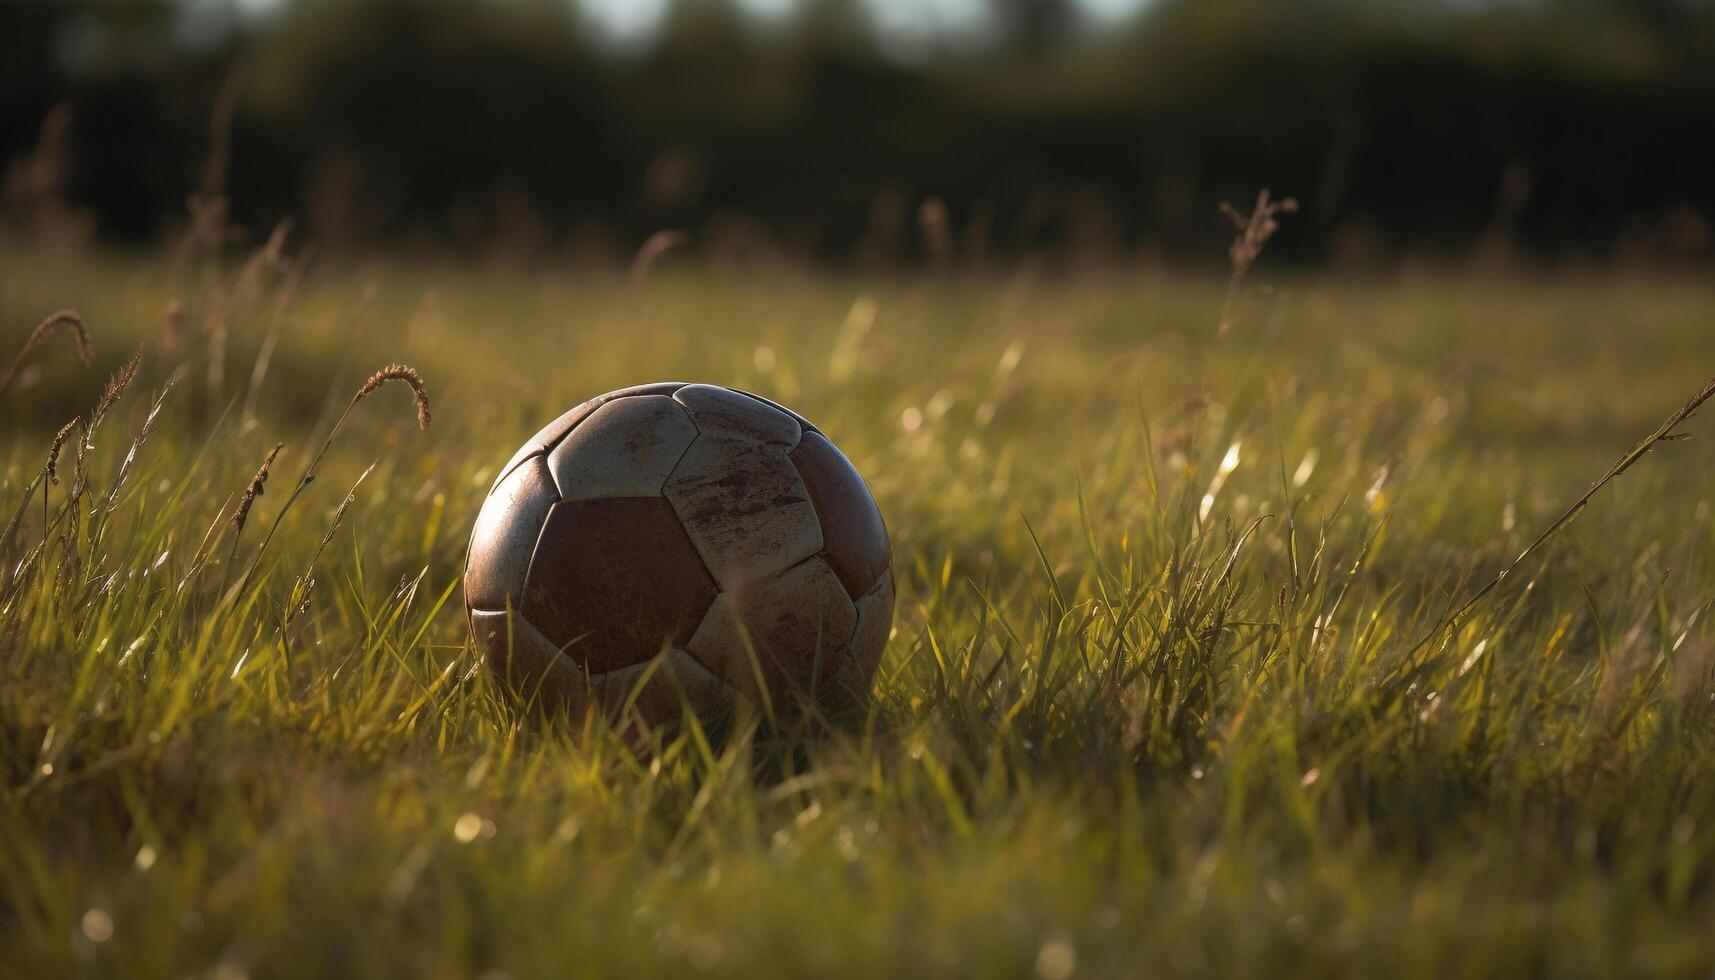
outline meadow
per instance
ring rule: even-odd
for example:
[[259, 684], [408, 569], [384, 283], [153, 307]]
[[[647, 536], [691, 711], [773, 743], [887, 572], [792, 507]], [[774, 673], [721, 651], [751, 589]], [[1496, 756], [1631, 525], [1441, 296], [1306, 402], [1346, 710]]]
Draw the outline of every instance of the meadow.
[[[47, 334], [0, 400], [0, 977], [761, 976], [1708, 975], [1715, 967], [1715, 567], [1711, 451], [1701, 439], [1660, 441], [1508, 573], [1500, 574], [1611, 466], [1702, 390], [1715, 366], [1715, 280], [1647, 273], [1424, 271], [1367, 276], [1257, 268], [1229, 307], [1225, 275], [1155, 270], [1087, 277], [722, 274], [668, 262], [645, 278], [430, 262], [102, 253], [68, 257], [11, 249], [0, 254], [0, 357], [54, 309], [76, 308], [96, 349], [85, 368], [66, 327]], [[838, 441], [870, 481], [893, 536], [899, 607], [868, 711], [824, 729], [776, 728], [752, 713], [643, 743], [593, 717], [543, 717], [497, 691], [471, 654], [458, 590], [469, 526], [497, 469], [538, 426], [585, 397], [627, 384], [668, 379], [734, 384], [790, 404]], [[328, 433], [370, 373], [397, 361], [417, 369], [433, 408], [422, 430], [405, 386], [389, 382], [357, 404], [293, 500]], [[264, 492], [233, 520], [260, 463], [280, 443]], [[135, 377], [102, 411], [103, 392], [141, 344]], [[52, 474], [45, 469], [56, 431], [73, 418]]]

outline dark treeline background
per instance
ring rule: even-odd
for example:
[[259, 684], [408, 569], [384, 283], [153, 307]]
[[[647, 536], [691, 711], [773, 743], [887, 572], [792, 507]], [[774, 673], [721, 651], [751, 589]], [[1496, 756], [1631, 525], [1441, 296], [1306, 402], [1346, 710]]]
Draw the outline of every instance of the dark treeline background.
[[[1701, 0], [1158, 0], [1131, 21], [1092, 31], [1069, 0], [990, 0], [995, 16], [980, 32], [898, 53], [868, 28], [862, 0], [801, 0], [788, 20], [765, 24], [713, 0], [681, 0], [653, 38], [620, 51], [590, 31], [565, 2], [424, 2], [288, 3], [258, 18], [211, 3], [0, 1], [0, 160], [9, 161], [3, 227], [9, 237], [92, 237], [123, 243], [155, 242], [183, 226], [194, 190], [230, 198], [230, 218], [256, 236], [288, 214], [323, 248], [383, 246], [627, 255], [653, 231], [683, 228], [694, 248], [745, 262], [783, 255], [839, 264], [1038, 254], [1057, 260], [1221, 254], [1217, 201], [1248, 202], [1262, 186], [1304, 202], [1276, 242], [1298, 258], [1368, 261], [1387, 255], [1452, 255], [1494, 249], [1549, 258], [1692, 260], [1708, 255], [1715, 204], [1715, 4]], [[223, 90], [233, 105], [225, 166], [208, 167]]]

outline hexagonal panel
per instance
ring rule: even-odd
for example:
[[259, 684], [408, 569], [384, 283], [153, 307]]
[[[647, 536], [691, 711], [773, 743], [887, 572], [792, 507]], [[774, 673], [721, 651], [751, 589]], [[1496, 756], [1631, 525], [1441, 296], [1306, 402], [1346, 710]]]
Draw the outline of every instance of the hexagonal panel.
[[774, 446], [788, 452], [798, 444], [801, 429], [794, 416], [761, 400], [730, 389], [710, 385], [692, 384], [678, 389], [673, 396], [688, 411], [699, 430], [705, 433], [748, 439]]
[[559, 500], [555, 486], [541, 457], [534, 455], [505, 478], [483, 504], [475, 523], [469, 549], [464, 583], [467, 608], [502, 610], [519, 605], [535, 545], [550, 507]]
[[750, 440], [703, 434], [692, 444], [666, 483], [662, 493], [671, 502], [702, 559], [723, 590], [733, 590], [787, 568], [822, 550], [821, 525], [806, 488], [789, 459], [783, 454]]
[[521, 610], [550, 642], [595, 674], [643, 663], [669, 645], [691, 637], [718, 591], [670, 504], [659, 497], [573, 501], [554, 504], [547, 516], [526, 581]]
[[824, 554], [844, 585], [849, 596], [856, 598], [869, 590], [890, 565], [891, 553], [889, 539], [880, 513], [861, 476], [839, 449], [819, 433], [805, 433], [798, 447], [789, 454], [810, 495], [821, 523]]
[[699, 432], [681, 406], [669, 396], [641, 395], [617, 399], [598, 408], [562, 439], [546, 458], [561, 499], [571, 501], [610, 497], [655, 496]]
[[539, 454], [545, 455], [582, 421], [602, 406], [616, 399], [640, 395], [670, 396], [685, 384], [680, 382], [666, 382], [633, 386], [608, 392], [579, 404], [542, 428], [527, 440], [500, 471], [490, 492], [520, 463], [529, 456]]
[[835, 574], [822, 558], [812, 558], [740, 592], [722, 593], [686, 646], [689, 653], [747, 697], [757, 699], [756, 678], [759, 672], [777, 708], [786, 694], [809, 692], [813, 676], [826, 689], [849, 655], [849, 644], [859, 616]]

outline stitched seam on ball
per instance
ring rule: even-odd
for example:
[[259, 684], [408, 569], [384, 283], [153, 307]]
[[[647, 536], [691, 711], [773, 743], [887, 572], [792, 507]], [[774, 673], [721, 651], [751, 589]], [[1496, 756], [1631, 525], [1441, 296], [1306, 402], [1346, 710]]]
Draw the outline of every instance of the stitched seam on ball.
[[[681, 528], [689, 536], [689, 530], [684, 527], [685, 516], [679, 512], [679, 508], [666, 493], [666, 489], [691, 450], [705, 435], [699, 427], [698, 434], [686, 447], [669, 471], [662, 483], [659, 495], [667, 504]], [[717, 598], [722, 590], [719, 579], [714, 573], [696, 540], [691, 538], [692, 549], [709, 580], [715, 583]], [[695, 429], [696, 423], [690, 412], [675, 400], [683, 414], [690, 419]]]
[[824, 433], [806, 418], [785, 406], [766, 397], [743, 389], [730, 388], [728, 389], [752, 398], [780, 411], [793, 419], [798, 423], [800, 430], [800, 442], [805, 432], [814, 432], [826, 437]]
[[506, 468], [496, 479], [484, 499], [488, 499], [511, 474], [534, 457], [546, 455], [547, 450], [540, 450], [529, 454], [519, 459]]
[[722, 386], [725, 390], [742, 396], [756, 402], [766, 409], [779, 413], [792, 421], [798, 433], [797, 437], [790, 446], [785, 449], [784, 453], [788, 455], [797, 449], [802, 442], [804, 433], [804, 425], [794, 413], [774, 403], [769, 400], [740, 389]]

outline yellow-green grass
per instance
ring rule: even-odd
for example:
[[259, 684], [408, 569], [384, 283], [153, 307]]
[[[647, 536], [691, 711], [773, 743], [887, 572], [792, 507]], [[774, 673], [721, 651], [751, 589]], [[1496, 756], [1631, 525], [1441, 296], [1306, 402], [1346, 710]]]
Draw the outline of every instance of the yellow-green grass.
[[[297, 285], [281, 270], [178, 265], [169, 257], [0, 253], [0, 356], [55, 308], [79, 308], [98, 346], [95, 369], [51, 335], [0, 402], [0, 523], [20, 515], [0, 571], [0, 976], [675, 975], [1183, 975], [1708, 974], [1715, 961], [1715, 662], [1711, 452], [1703, 441], [1662, 443], [1451, 629], [1442, 621], [1715, 371], [1715, 282], [1621, 275], [1263, 276], [1217, 340], [1225, 280], [1152, 273], [1080, 281], [892, 279], [667, 271], [641, 284], [590, 274], [318, 259]], [[808, 735], [745, 717], [642, 745], [590, 718], [545, 718], [509, 702], [475, 667], [460, 606], [459, 579], [468, 527], [497, 468], [538, 425], [600, 390], [664, 378], [735, 384], [788, 402], [830, 433], [870, 479], [893, 536], [900, 606], [869, 714]], [[383, 387], [353, 413], [264, 551], [261, 542], [353, 390], [390, 361], [416, 366], [433, 397], [434, 425], [420, 433], [404, 387]], [[75, 508], [76, 434], [43, 503], [42, 466], [55, 429], [81, 415], [140, 341], [141, 376], [90, 436]], [[275, 443], [286, 444], [241, 536], [227, 518]], [[213, 322], [227, 323], [224, 377], [209, 377]], [[115, 493], [122, 466], [155, 403], [160, 410]], [[324, 549], [337, 506], [373, 463]]]

